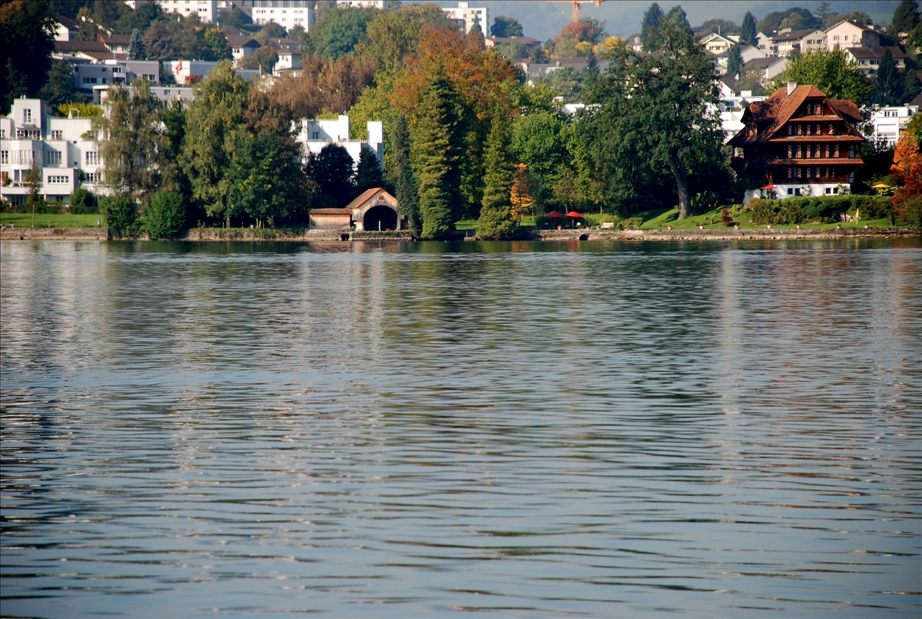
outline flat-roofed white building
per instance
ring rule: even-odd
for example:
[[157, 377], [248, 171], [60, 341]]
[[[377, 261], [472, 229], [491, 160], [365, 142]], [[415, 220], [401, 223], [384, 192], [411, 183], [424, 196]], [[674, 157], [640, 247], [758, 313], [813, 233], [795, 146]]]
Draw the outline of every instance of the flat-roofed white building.
[[913, 105], [899, 106], [878, 108], [872, 111], [871, 118], [872, 133], [868, 137], [869, 141], [891, 147], [896, 145], [901, 133], [909, 122], [919, 111], [918, 106]]
[[441, 9], [452, 19], [463, 22], [465, 32], [469, 34], [475, 23], [479, 25], [484, 36], [489, 33], [490, 24], [488, 22], [488, 9], [485, 7], [470, 7], [468, 2], [458, 2], [458, 7], [450, 7]]
[[367, 138], [363, 140], [350, 140], [350, 119], [348, 115], [341, 115], [336, 119], [322, 119], [316, 120], [302, 119], [297, 141], [302, 144], [306, 156], [309, 153], [319, 154], [321, 150], [329, 144], [334, 143], [344, 147], [349, 153], [357, 167], [362, 148], [368, 148], [375, 153], [380, 165], [384, 168], [384, 154], [383, 123], [379, 121], [367, 121]]
[[313, 24], [314, 12], [313, 14], [314, 4], [313, 0], [252, 0], [252, 18], [254, 23], [259, 24], [276, 23], [289, 31], [298, 26], [309, 32]]
[[0, 119], [0, 196], [15, 205], [23, 205], [28, 198], [31, 189], [26, 184], [27, 175], [34, 164], [41, 172], [42, 184], [38, 192], [48, 201], [68, 200], [75, 189], [81, 186], [97, 194], [106, 192], [101, 184], [102, 162], [99, 156], [99, 147], [92, 134], [92, 121], [88, 118], [71, 117], [67, 118], [53, 117], [46, 103], [38, 99], [19, 98], [14, 101], [9, 115]]

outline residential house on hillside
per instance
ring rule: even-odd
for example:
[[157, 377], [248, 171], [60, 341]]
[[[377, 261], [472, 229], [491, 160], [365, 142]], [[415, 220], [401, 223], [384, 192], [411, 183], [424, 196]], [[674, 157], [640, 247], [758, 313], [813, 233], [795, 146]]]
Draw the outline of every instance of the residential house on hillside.
[[736, 45], [736, 41], [716, 33], [711, 32], [699, 38], [699, 43], [703, 45], [705, 50], [715, 55], [727, 52], [732, 47]]
[[[54, 50], [51, 57], [56, 60], [95, 62], [108, 59], [115, 59], [120, 57], [109, 50], [105, 45], [98, 41], [78, 41], [56, 41], [54, 45]], [[127, 59], [127, 54], [121, 54], [122, 59]]]
[[846, 57], [855, 62], [858, 68], [867, 74], [872, 75], [876, 74], [879, 66], [880, 60], [883, 55], [885, 50], [890, 50], [894, 65], [901, 70], [906, 68], [906, 57], [904, 52], [897, 47], [853, 47], [845, 50]]
[[[792, 82], [787, 87], [779, 89], [765, 101], [749, 103], [742, 119], [744, 127], [728, 143], [734, 147], [734, 168], [751, 182], [771, 186], [776, 195], [783, 198], [798, 195], [829, 195], [848, 191], [856, 170], [863, 162], [858, 153], [858, 147], [866, 140], [854, 127], [862, 119], [857, 107], [852, 101], [828, 99], [825, 94], [813, 86], [798, 86]], [[744, 200], [759, 194], [756, 190], [747, 194]]]
[[754, 70], [759, 72], [761, 82], [766, 83], [772, 80], [787, 68], [788, 59], [783, 57], [776, 57], [771, 56], [764, 58], [758, 58], [745, 63], [744, 70]]
[[[527, 85], [533, 86], [537, 80], [544, 79], [556, 71], [569, 68], [578, 71], [588, 68], [588, 58], [578, 57], [580, 58], [564, 58], [554, 59], [547, 63], [520, 62], [519, 65], [525, 74]], [[600, 71], [603, 71], [602, 63], [600, 63]]]
[[41, 173], [40, 195], [50, 202], [61, 199], [66, 202], [75, 189], [81, 185], [96, 193], [104, 192], [104, 187], [100, 184], [102, 171], [97, 142], [91, 137], [92, 123], [89, 118], [61, 118], [52, 116], [46, 103], [38, 99], [14, 99], [9, 115], [0, 119], [0, 196], [15, 205], [23, 205], [28, 197], [31, 188], [26, 185], [27, 175], [34, 164]]
[[105, 46], [108, 51], [115, 53], [129, 53], [131, 35], [113, 34], [110, 35], [102, 32], [97, 35], [97, 40]]
[[160, 78], [160, 65], [158, 61], [136, 61], [109, 59], [99, 62], [73, 63], [74, 88], [89, 93], [101, 86], [121, 85], [128, 86], [135, 78], [145, 78], [153, 84], [158, 83]]
[[225, 38], [231, 48], [233, 60], [238, 63], [244, 58], [253, 55], [262, 45], [252, 37], [248, 35], [225, 34]]
[[79, 24], [73, 20], [62, 16], [56, 18], [56, 19], [54, 40], [66, 42], [77, 40], [79, 35]]
[[626, 38], [625, 41], [629, 48], [635, 52], [643, 52], [643, 45], [641, 35], [640, 33], [635, 33]]
[[836, 48], [843, 49], [854, 47], [878, 47], [880, 44], [880, 34], [872, 28], [865, 26], [861, 26], [849, 21], [844, 21], [838, 23], [826, 30], [826, 44], [827, 50], [831, 51]]
[[787, 57], [795, 50], [801, 53], [825, 48], [825, 41], [826, 35], [824, 31], [807, 29], [805, 30], [792, 30], [788, 28], [782, 30], [771, 39], [770, 51], [773, 56], [783, 57]]
[[274, 75], [279, 76], [288, 71], [296, 71], [302, 69], [301, 60], [301, 42], [288, 38], [271, 38], [267, 40], [267, 44], [276, 52], [278, 59], [273, 71]]
[[772, 36], [761, 31], [756, 34], [756, 43], [755, 47], [760, 50], [764, 52], [768, 55], [770, 55], [771, 43]]

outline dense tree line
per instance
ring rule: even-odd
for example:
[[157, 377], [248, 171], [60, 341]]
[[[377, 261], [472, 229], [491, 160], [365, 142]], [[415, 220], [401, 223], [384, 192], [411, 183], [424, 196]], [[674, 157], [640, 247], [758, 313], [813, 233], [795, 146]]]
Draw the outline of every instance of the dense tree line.
[[[127, 90], [112, 89], [107, 114], [95, 121], [106, 166], [105, 179], [115, 196], [101, 202], [114, 231], [127, 234], [144, 229], [154, 236], [169, 236], [184, 225], [264, 226], [305, 225], [311, 208], [342, 207], [365, 189], [383, 185], [395, 194], [412, 227], [425, 238], [446, 236], [460, 219], [478, 218], [478, 234], [491, 239], [515, 236], [517, 216], [555, 211], [613, 211], [625, 217], [647, 209], [677, 207], [682, 218], [703, 204], [734, 199], [741, 189], [721, 150], [714, 59], [696, 42], [703, 29], [739, 32], [744, 41], [753, 39], [757, 28], [783, 27], [835, 18], [828, 5], [814, 13], [798, 8], [767, 16], [760, 22], [749, 12], [739, 27], [726, 20], [710, 20], [694, 31], [679, 6], [665, 12], [654, 2], [644, 14], [642, 54], [605, 33], [605, 23], [587, 18], [566, 26], [557, 38], [526, 53], [534, 61], [561, 54], [585, 56], [587, 71], [562, 70], [528, 88], [507, 49], [485, 47], [481, 34], [465, 34], [435, 5], [411, 5], [382, 11], [323, 5], [320, 19], [310, 33], [250, 25], [239, 12], [227, 11], [220, 17], [267, 43], [270, 37], [290, 35], [303, 42], [303, 71], [297, 76], [246, 83], [225, 60], [197, 87], [194, 101], [188, 107], [159, 105], [143, 80]], [[131, 30], [133, 57], [229, 57], [226, 41], [214, 25], [161, 14], [156, 8], [141, 12], [86, 0], [78, 9], [89, 22]], [[885, 102], [905, 98], [913, 87], [908, 72], [894, 72], [886, 61], [874, 81], [864, 77], [836, 51], [795, 56], [782, 79], [815, 84], [833, 98]], [[296, 120], [346, 113], [351, 116], [353, 139], [362, 139], [368, 119], [384, 121], [386, 172], [383, 176], [373, 153], [364, 151], [357, 166], [338, 144], [307, 156], [295, 140]], [[59, 65], [47, 70], [46, 94], [58, 101], [74, 96]], [[16, 57], [9, 59], [3, 96], [35, 92], [43, 84], [18, 84]], [[490, 31], [507, 36], [523, 35], [515, 19], [499, 16]], [[37, 7], [47, 12], [57, 5], [51, 0], [15, 0], [6, 6]], [[562, 101], [585, 101], [590, 107], [575, 116], [561, 110]], [[918, 28], [918, 15], [900, 5], [906, 27]], [[47, 26], [28, 35], [35, 46], [48, 38]], [[5, 12], [3, 28], [20, 23]], [[605, 59], [608, 68], [600, 72], [596, 59]]]

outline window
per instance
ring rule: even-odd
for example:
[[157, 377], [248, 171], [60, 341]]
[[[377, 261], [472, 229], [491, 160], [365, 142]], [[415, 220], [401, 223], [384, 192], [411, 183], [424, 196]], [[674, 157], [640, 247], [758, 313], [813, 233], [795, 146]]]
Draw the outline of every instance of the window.
[[91, 172], [89, 173], [84, 173], [83, 176], [84, 181], [90, 183], [98, 183], [100, 179], [100, 173], [96, 172]]
[[1, 151], [0, 152], [0, 164], [8, 164], [9, 162], [9, 151], [5, 150]]
[[51, 135], [52, 133], [52, 140], [62, 140], [63, 138], [63, 134], [61, 130], [52, 130]]
[[69, 180], [68, 176], [49, 176], [47, 181], [51, 184], [68, 184]]
[[834, 35], [833, 38], [834, 41], [838, 41], [840, 40], [840, 36], [838, 35]]
[[312, 132], [312, 140], [319, 140], [319, 132]]
[[97, 82], [97, 78], [95, 77], [84, 77], [83, 79], [83, 83], [86, 84], [96, 84]]
[[849, 158], [853, 158], [855, 155], [855, 149], [854, 145], [849, 145], [848, 156]]
[[788, 188], [787, 190], [787, 194], [790, 195], [794, 195], [795, 189], [793, 188]]
[[94, 151], [89, 151], [85, 153], [85, 165], [98, 165], [99, 163], [98, 152]]
[[32, 113], [31, 109], [27, 109], [23, 110], [23, 122], [26, 123], [31, 123], [32, 121]]
[[60, 152], [56, 150], [45, 150], [44, 153], [44, 166], [59, 166], [61, 157], [60, 156]]
[[832, 147], [832, 153], [831, 157], [834, 158], [838, 158], [839, 156], [839, 148], [838, 144], [833, 144]]
[[5, 130], [0, 130], [0, 139], [5, 139], [6, 137], [6, 135]]

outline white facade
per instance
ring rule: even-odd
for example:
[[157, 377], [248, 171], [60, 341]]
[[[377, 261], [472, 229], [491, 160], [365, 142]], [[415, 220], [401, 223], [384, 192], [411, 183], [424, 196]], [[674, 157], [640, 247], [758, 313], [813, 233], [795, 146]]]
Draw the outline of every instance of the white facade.
[[90, 91], [99, 86], [106, 86], [116, 84], [129, 85], [133, 79], [144, 78], [154, 84], [159, 82], [160, 74], [158, 61], [139, 61], [108, 60], [98, 63], [76, 63], [72, 64], [74, 79], [74, 87], [79, 90]]
[[306, 155], [310, 153], [319, 154], [324, 147], [331, 143], [336, 143], [348, 151], [357, 167], [363, 146], [372, 150], [377, 156], [380, 166], [384, 168], [384, 154], [383, 123], [379, 121], [367, 121], [367, 140], [350, 140], [350, 120], [348, 115], [341, 115], [336, 119], [302, 120], [297, 140], [303, 147]]
[[877, 47], [880, 43], [880, 35], [872, 29], [867, 27], [863, 27], [847, 21], [842, 21], [826, 30], [826, 45], [829, 52], [837, 48], [844, 49], [855, 47]]
[[385, 0], [337, 0], [337, 5], [341, 6], [359, 8], [368, 8], [385, 9]]
[[464, 28], [466, 33], [470, 32], [475, 23], [479, 23], [482, 32], [485, 35], [489, 33], [490, 25], [488, 21], [488, 8], [475, 8], [469, 7], [469, 2], [459, 2], [457, 8], [443, 8], [442, 10], [452, 19], [464, 22]]
[[218, 15], [218, 0], [158, 0], [163, 11], [177, 13], [184, 17], [188, 17], [192, 14], [197, 14], [203, 23], [215, 22]]
[[313, 23], [314, 15], [313, 10], [314, 4], [313, 0], [252, 0], [252, 19], [255, 24], [266, 24], [270, 22], [274, 22], [289, 31], [298, 26], [309, 32]]
[[58, 118], [52, 116], [45, 103], [38, 99], [14, 99], [10, 114], [0, 120], [0, 196], [16, 205], [24, 204], [31, 190], [25, 184], [26, 176], [34, 164], [41, 170], [42, 178], [41, 194], [48, 201], [67, 200], [76, 188], [81, 186], [97, 194], [104, 193], [101, 184], [102, 166], [96, 141], [91, 137], [92, 121], [87, 118]]
[[907, 106], [885, 107], [876, 109], [872, 112], [871, 119], [872, 132], [868, 137], [869, 141], [883, 144], [890, 147], [895, 146], [902, 132], [914, 115], [918, 113], [918, 106]]

